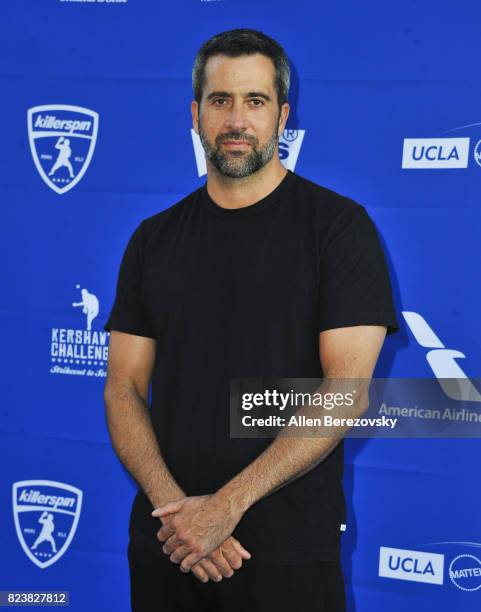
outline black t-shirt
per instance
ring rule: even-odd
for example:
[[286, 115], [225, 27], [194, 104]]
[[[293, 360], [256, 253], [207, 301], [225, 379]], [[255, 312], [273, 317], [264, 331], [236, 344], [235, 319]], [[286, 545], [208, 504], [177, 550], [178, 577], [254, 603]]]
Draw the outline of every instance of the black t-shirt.
[[[105, 328], [155, 338], [157, 351], [152, 380], [151, 418], [162, 455], [176, 480], [188, 495], [211, 494], [232, 478], [272, 443], [271, 439], [231, 439], [229, 433], [229, 378], [323, 377], [319, 354], [319, 331], [355, 325], [387, 325], [389, 334], [398, 330], [387, 267], [376, 229], [364, 206], [289, 171], [277, 187], [257, 203], [236, 210], [222, 208], [211, 199], [204, 185], [171, 207], [142, 221], [129, 240], [120, 267], [115, 301]], [[247, 511], [232, 534], [253, 554], [250, 563], [283, 564], [339, 559], [341, 527], [346, 521], [343, 487], [343, 442], [322, 463], [303, 476], [256, 503]], [[129, 532], [133, 540], [164, 557], [156, 533], [162, 524], [150, 516], [152, 505], [141, 489], [133, 502]]]

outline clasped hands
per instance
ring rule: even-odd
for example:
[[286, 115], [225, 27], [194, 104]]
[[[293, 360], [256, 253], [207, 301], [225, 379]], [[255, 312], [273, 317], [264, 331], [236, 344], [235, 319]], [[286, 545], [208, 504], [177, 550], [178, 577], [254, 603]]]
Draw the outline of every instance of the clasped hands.
[[251, 555], [231, 534], [244, 514], [242, 510], [232, 508], [215, 495], [209, 495], [186, 497], [166, 504], [154, 510], [152, 516], [159, 518], [163, 525], [157, 533], [158, 540], [164, 542], [163, 549], [164, 553], [169, 555], [172, 562], [180, 565], [180, 570], [185, 573], [192, 571], [197, 578], [203, 582], [207, 582], [209, 578], [216, 582], [233, 575], [234, 571], [241, 568], [243, 559], [250, 559]]

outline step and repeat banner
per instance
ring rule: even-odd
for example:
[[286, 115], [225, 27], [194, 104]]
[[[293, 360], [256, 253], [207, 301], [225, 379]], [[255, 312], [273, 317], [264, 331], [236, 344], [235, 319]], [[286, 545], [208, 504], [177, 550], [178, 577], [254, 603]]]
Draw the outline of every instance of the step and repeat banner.
[[[203, 148], [191, 128], [191, 68], [198, 47], [213, 34], [236, 27], [253, 27], [281, 42], [292, 61], [291, 115], [279, 146], [282, 164], [299, 174], [364, 204], [378, 228], [389, 265], [400, 330], [386, 340], [375, 375], [379, 377], [472, 378], [481, 376], [480, 311], [481, 76], [479, 66], [480, 7], [476, 2], [370, 3], [342, 0], [335, 3], [232, 0], [157, 2], [153, 0], [3, 0], [0, 7], [0, 76], [2, 131], [0, 158], [2, 281], [0, 312], [3, 381], [0, 408], [0, 590], [69, 591], [71, 610], [130, 610], [127, 556], [129, 511], [137, 487], [112, 451], [105, 418], [103, 399], [108, 353], [108, 333], [102, 329], [112, 306], [120, 260], [130, 235], [141, 220], [166, 208], [206, 182]], [[358, 612], [421, 610], [466, 611], [481, 609], [480, 440], [479, 439], [346, 439], [345, 491], [349, 514], [343, 538], [343, 560], [349, 609]]]

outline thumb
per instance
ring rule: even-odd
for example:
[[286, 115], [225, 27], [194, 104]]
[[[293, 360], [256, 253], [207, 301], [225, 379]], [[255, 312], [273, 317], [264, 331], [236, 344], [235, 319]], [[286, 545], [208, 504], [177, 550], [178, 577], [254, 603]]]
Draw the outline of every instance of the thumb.
[[182, 499], [177, 501], [170, 502], [160, 507], [155, 509], [150, 516], [159, 517], [163, 516], [167, 514], [178, 512], [184, 503]]
[[176, 513], [170, 513], [172, 514], [162, 515], [164, 516], [160, 517], [160, 521], [161, 521], [163, 525], [168, 524], [175, 514]]

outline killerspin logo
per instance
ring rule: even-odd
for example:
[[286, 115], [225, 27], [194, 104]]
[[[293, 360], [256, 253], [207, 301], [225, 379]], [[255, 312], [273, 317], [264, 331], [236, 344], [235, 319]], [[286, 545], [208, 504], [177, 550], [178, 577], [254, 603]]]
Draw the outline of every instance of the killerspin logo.
[[12, 490], [13, 514], [16, 531], [21, 547], [27, 556], [34, 564], [43, 569], [58, 561], [68, 548], [76, 532], [81, 512], [83, 493], [80, 489], [69, 484], [47, 480], [26, 480], [13, 483]]
[[99, 120], [98, 112], [83, 107], [61, 104], [54, 104], [31, 107], [27, 112], [28, 122], [28, 133], [31, 152], [36, 167], [45, 184], [58, 194], [65, 193], [77, 185], [84, 175], [92, 159], [97, 139]]

